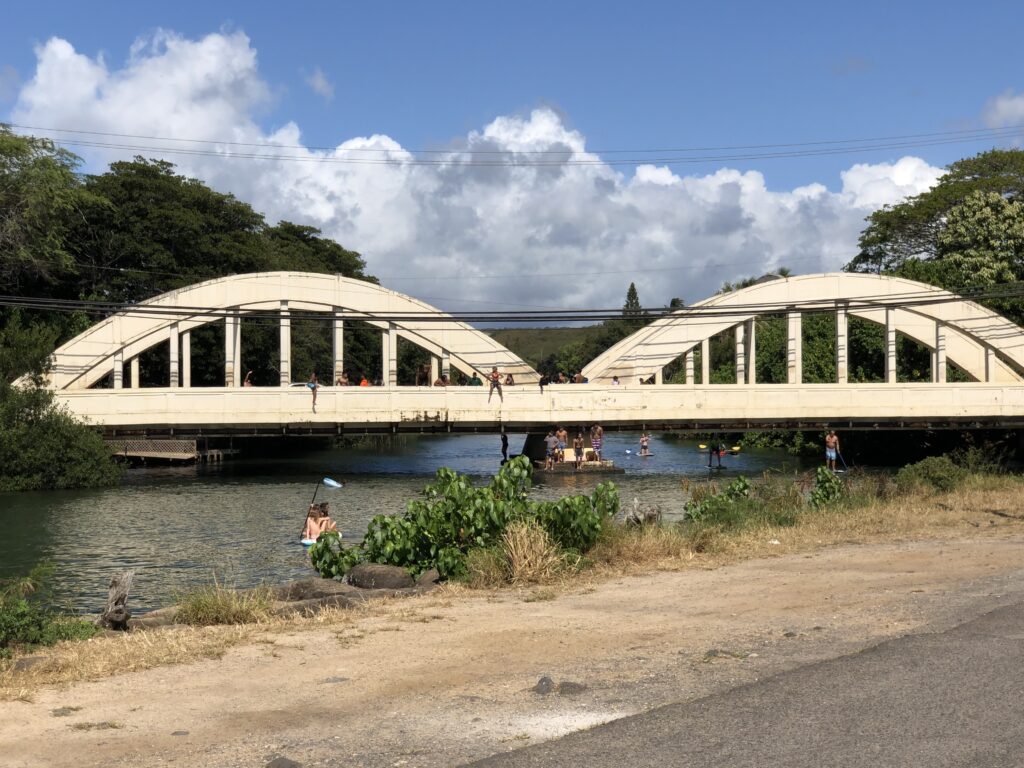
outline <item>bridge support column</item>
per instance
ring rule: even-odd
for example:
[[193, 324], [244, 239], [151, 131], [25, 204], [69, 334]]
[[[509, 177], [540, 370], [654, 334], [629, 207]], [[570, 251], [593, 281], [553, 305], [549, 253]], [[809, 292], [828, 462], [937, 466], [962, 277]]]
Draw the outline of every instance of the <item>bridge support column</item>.
[[693, 386], [695, 383], [695, 373], [694, 358], [695, 352], [692, 350], [685, 354], [684, 361], [686, 381], [687, 385]]
[[382, 377], [384, 386], [391, 386], [397, 384], [397, 344], [398, 340], [397, 327], [393, 324], [389, 322], [387, 331], [382, 334]]
[[757, 384], [756, 365], [756, 319], [752, 318], [746, 322], [745, 348], [747, 380], [750, 385]]
[[240, 315], [237, 309], [232, 309], [230, 314], [225, 318], [225, 387], [239, 387], [241, 382], [241, 365], [240, 358], [241, 336], [241, 328]]
[[947, 379], [945, 327], [942, 322], [936, 322], [936, 331], [935, 344], [932, 354], [932, 381], [935, 383], [946, 383]]
[[701, 343], [701, 381], [702, 385], [707, 386], [710, 382], [710, 339], [704, 339]]
[[191, 388], [191, 367], [190, 332], [181, 333], [181, 355], [182, 387], [187, 388]]
[[737, 384], [746, 384], [746, 322], [738, 324], [735, 328], [735, 372]]
[[846, 305], [837, 307], [836, 314], [836, 369], [837, 383], [842, 384], [848, 383], [848, 313]]
[[994, 382], [996, 379], [997, 358], [994, 350], [986, 346], [985, 351], [985, 382]]
[[896, 311], [894, 307], [887, 307], [885, 311], [885, 379], [888, 384], [896, 383], [897, 379]]
[[447, 350], [443, 350], [440, 358], [441, 370], [440, 372], [442, 376], [447, 376], [451, 381], [450, 353]]
[[437, 356], [431, 355], [430, 360], [430, 380], [429, 385], [432, 385], [439, 378], [440, 362], [439, 358]]
[[179, 385], [179, 328], [177, 324], [172, 324], [169, 329], [169, 386], [176, 389]]
[[286, 388], [291, 382], [290, 360], [291, 352], [290, 315], [287, 301], [281, 301], [280, 308], [280, 324], [279, 328], [280, 334], [279, 345], [279, 385]]
[[787, 383], [792, 384], [802, 384], [802, 315], [798, 312], [790, 312], [787, 316]]
[[654, 382], [656, 385], [660, 385], [664, 383], [663, 378], [663, 368], [659, 368], [655, 370], [654, 377]]
[[344, 371], [344, 323], [343, 319], [339, 314], [341, 308], [334, 307], [333, 334], [333, 358], [334, 362], [333, 366], [334, 370], [331, 384], [334, 384], [342, 375]]
[[132, 357], [129, 363], [131, 386], [133, 388], [140, 388], [139, 371], [139, 361], [138, 356]]
[[121, 389], [123, 386], [123, 371], [124, 367], [123, 352], [122, 350], [118, 349], [113, 358], [113, 380], [112, 384], [114, 389]]

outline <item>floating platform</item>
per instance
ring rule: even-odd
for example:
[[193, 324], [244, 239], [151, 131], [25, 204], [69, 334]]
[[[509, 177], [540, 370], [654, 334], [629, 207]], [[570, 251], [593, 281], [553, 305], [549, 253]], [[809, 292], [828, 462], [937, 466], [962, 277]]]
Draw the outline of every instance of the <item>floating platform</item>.
[[580, 468], [576, 470], [573, 461], [557, 462], [552, 469], [545, 469], [545, 462], [536, 462], [533, 476], [534, 480], [542, 480], [546, 477], [586, 474], [624, 474], [626, 469], [616, 466], [612, 460], [604, 460], [600, 461], [586, 461], [581, 464]]

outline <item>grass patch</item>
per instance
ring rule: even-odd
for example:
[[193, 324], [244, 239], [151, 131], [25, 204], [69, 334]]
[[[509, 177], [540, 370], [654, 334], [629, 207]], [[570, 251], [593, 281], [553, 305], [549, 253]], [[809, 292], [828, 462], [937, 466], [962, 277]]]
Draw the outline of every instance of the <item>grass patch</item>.
[[271, 590], [265, 586], [249, 590], [239, 590], [228, 588], [215, 580], [213, 584], [191, 590], [182, 594], [177, 601], [176, 619], [179, 623], [200, 626], [247, 624], [264, 622], [269, 618], [272, 599]]

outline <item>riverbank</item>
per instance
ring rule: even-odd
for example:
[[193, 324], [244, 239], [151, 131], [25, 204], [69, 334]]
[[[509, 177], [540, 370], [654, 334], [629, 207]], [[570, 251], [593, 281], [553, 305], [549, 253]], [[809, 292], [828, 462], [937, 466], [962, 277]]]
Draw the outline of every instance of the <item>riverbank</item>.
[[809, 663], [857, 651], [893, 636], [949, 625], [1024, 593], [1020, 553], [1024, 532], [1019, 524], [974, 511], [975, 526], [946, 528], [944, 537], [912, 542], [850, 544], [715, 567], [595, 580], [569, 587], [481, 592], [449, 587], [411, 600], [381, 602], [353, 611], [326, 613], [312, 619], [237, 627], [181, 630], [79, 644], [103, 655], [139, 642], [183, 664], [122, 673], [91, 683], [35, 686], [19, 700], [0, 703], [0, 748], [10, 766], [59, 766], [73, 753], [79, 765], [147, 764], [157, 766], [197, 760], [216, 766], [262, 765], [280, 754], [305, 765], [446, 766], [536, 742], [673, 701], [690, 700]]

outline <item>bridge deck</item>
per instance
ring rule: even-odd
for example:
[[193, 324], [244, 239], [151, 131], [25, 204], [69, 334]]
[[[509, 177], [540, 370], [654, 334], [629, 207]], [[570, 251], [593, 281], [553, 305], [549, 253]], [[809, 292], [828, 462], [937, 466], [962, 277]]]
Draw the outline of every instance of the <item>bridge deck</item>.
[[152, 435], [332, 434], [374, 432], [477, 432], [541, 430], [555, 424], [578, 425], [600, 422], [607, 429], [733, 430], [838, 427], [846, 429], [904, 428], [1024, 427], [1024, 387], [977, 383], [923, 384], [642, 386], [562, 385], [547, 386], [542, 394], [536, 386], [506, 387], [502, 403], [496, 394], [488, 404], [486, 387], [432, 387], [322, 388], [318, 394], [316, 414], [312, 411], [311, 394], [306, 388], [161, 388], [61, 391], [55, 397], [72, 412], [103, 428], [107, 435], [147, 434]]

